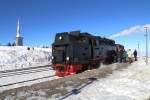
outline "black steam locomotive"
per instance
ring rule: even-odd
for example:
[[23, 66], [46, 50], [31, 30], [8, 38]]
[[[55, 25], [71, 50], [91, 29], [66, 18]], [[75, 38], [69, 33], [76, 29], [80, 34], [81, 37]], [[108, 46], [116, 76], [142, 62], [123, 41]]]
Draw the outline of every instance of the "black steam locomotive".
[[82, 33], [79, 31], [71, 31], [73, 32], [69, 32], [57, 33], [55, 39], [54, 43], [52, 45], [52, 63], [56, 71], [56, 75], [59, 76], [65, 76], [75, 74], [85, 70], [99, 67], [99, 64], [102, 62], [107, 63], [111, 63], [117, 60], [117, 52], [118, 52], [124, 48], [122, 45], [116, 44], [115, 45], [115, 41], [110, 39], [99, 37], [101, 36], [94, 36], [86, 32]]

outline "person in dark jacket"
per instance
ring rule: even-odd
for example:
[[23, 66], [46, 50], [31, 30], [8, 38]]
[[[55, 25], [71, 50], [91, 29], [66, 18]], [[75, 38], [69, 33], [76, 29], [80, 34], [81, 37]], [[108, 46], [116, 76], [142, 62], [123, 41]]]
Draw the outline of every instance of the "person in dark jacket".
[[135, 49], [133, 53], [135, 60], [136, 62], [137, 60], [137, 51]]

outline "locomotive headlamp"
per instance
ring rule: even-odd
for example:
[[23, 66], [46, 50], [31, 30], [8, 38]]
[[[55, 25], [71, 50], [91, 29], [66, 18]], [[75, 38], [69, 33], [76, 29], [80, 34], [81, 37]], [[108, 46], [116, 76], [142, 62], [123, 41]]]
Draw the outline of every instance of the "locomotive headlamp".
[[68, 57], [66, 57], [66, 59], [68, 62], [70, 58]]
[[59, 36], [59, 40], [62, 40], [62, 36]]
[[53, 61], [54, 57], [54, 56], [51, 57]]

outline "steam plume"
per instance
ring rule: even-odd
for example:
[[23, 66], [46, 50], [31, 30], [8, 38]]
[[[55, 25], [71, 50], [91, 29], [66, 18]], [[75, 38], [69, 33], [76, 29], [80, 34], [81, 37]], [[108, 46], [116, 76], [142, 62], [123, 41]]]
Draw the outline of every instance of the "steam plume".
[[124, 30], [120, 32], [114, 34], [109, 37], [110, 38], [114, 38], [122, 36], [126, 36], [132, 34], [141, 33], [145, 33], [145, 29], [144, 26], [145, 26], [149, 27], [148, 30], [149, 31], [150, 31], [150, 24], [146, 24], [144, 25], [137, 25]]

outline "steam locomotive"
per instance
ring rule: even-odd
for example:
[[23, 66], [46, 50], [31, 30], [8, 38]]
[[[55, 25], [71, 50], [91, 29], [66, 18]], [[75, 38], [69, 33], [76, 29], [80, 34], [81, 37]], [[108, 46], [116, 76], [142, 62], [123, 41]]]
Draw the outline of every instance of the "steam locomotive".
[[74, 31], [71, 32], [66, 32], [58, 33], [56, 34], [54, 43], [52, 45], [52, 63], [56, 71], [56, 75], [61, 77], [64, 76], [71, 75], [84, 71], [84, 70], [96, 68], [100, 66], [100, 63], [109, 63], [116, 62], [118, 58], [117, 53], [125, 48], [123, 46], [119, 44], [115, 44], [115, 41], [110, 39], [99, 37], [101, 36], [94, 36], [86, 32]]

